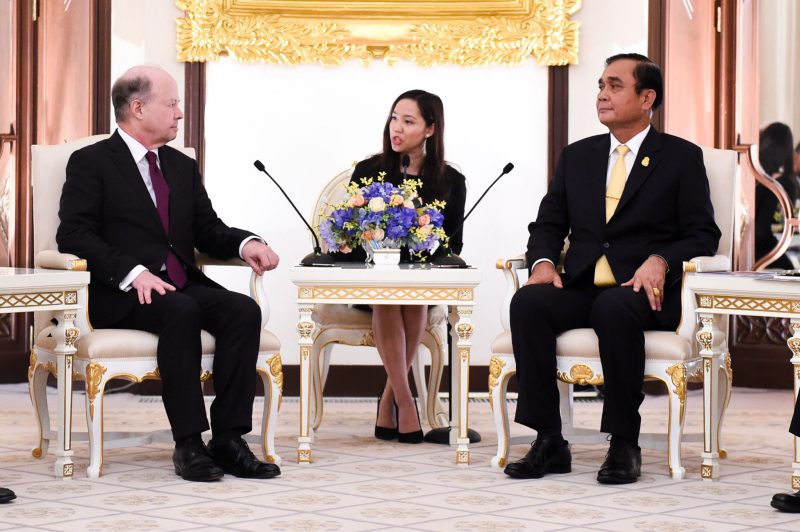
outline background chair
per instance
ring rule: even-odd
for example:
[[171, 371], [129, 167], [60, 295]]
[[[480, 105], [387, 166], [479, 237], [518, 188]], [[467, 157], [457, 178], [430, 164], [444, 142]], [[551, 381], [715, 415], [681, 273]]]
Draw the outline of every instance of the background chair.
[[[372, 314], [341, 304], [315, 305], [312, 317], [316, 325], [311, 363], [314, 399], [313, 428], [317, 429], [321, 423], [323, 415], [323, 393], [328, 373], [332, 348], [335, 344], [375, 347], [371, 324]], [[442, 375], [443, 363], [447, 355], [447, 309], [443, 305], [429, 309], [428, 324], [420, 344], [426, 348], [419, 350], [412, 367], [417, 392], [425, 408], [420, 413], [421, 421], [435, 428], [449, 425], [449, 418], [438, 398], [438, 393]], [[353, 168], [336, 175], [323, 189], [316, 201], [311, 224], [317, 228], [321, 220], [325, 219], [332, 210], [328, 205], [343, 201]], [[430, 354], [430, 378], [426, 385], [424, 359], [422, 355], [426, 349]], [[322, 251], [327, 253], [327, 245], [321, 240]], [[381, 391], [376, 388], [376, 394]]]
[[[688, 381], [702, 381], [702, 363], [695, 335], [697, 329], [694, 311], [696, 303], [688, 292], [683, 292], [682, 319], [676, 331], [645, 331], [645, 379], [663, 381], [668, 391], [668, 414], [666, 441], [663, 434], [640, 434], [640, 446], [667, 450], [670, 473], [674, 479], [684, 478], [685, 470], [681, 465], [680, 452]], [[516, 373], [509, 322], [509, 307], [513, 294], [528, 277], [527, 264], [524, 255], [513, 258], [497, 260], [497, 268], [502, 270], [507, 282], [507, 288], [501, 312], [503, 331], [493, 342], [490, 364], [489, 389], [498, 440], [497, 452], [490, 462], [493, 466], [502, 468], [508, 461], [509, 445], [530, 439], [510, 438], [506, 394], [509, 377]], [[573, 443], [601, 442], [605, 438], [601, 432], [573, 427], [573, 385], [602, 385], [603, 377], [597, 338], [592, 328], [569, 330], [557, 338], [557, 375], [561, 400], [560, 407], [564, 436]], [[697, 257], [684, 264], [684, 277], [695, 272], [730, 271], [733, 243], [734, 207], [738, 202], [739, 174], [736, 151], [702, 148], [709, 181], [716, 222], [722, 233], [717, 255], [713, 257]], [[729, 402], [732, 379], [730, 355], [726, 353], [720, 381], [720, 420]], [[727, 320], [723, 326], [723, 334], [727, 334]]]
[[[82, 300], [85, 312], [74, 321], [82, 332], [75, 345], [77, 352], [74, 358], [73, 377], [85, 380], [85, 400], [90, 458], [87, 473], [89, 477], [97, 477], [102, 473], [104, 449], [148, 444], [153, 441], [173, 441], [169, 430], [141, 434], [113, 432], [106, 432], [103, 424], [104, 392], [107, 383], [114, 378], [139, 382], [160, 377], [156, 361], [157, 335], [141, 331], [118, 329], [92, 329], [88, 316], [87, 300]], [[87, 270], [86, 261], [73, 255], [58, 252], [55, 237], [59, 223], [58, 210], [68, 159], [74, 151], [108, 137], [99, 135], [64, 144], [49, 146], [33, 145], [32, 150], [32, 164], [35, 262], [37, 267], [72, 270]], [[260, 442], [266, 460], [280, 465], [280, 458], [275, 451], [274, 438], [283, 380], [279, 341], [275, 335], [263, 328], [269, 318], [269, 308], [261, 277], [252, 274], [249, 293], [260, 305], [262, 312], [262, 334], [256, 369], [264, 384], [264, 404], [261, 436], [248, 438]], [[54, 351], [56, 343], [50, 334], [53, 328], [48, 317], [41, 313], [34, 320], [34, 342], [28, 373], [30, 393], [40, 431], [39, 446], [33, 450], [33, 456], [40, 458], [46, 454], [49, 440], [57, 437], [50, 429], [46, 389], [47, 373], [55, 374], [56, 358]], [[212, 376], [214, 346], [214, 336], [202, 331], [202, 371], [198, 378], [204, 382]], [[219, 261], [197, 253], [198, 265], [212, 265], [249, 266], [241, 260]], [[182, 152], [194, 157], [194, 149], [183, 147]]]

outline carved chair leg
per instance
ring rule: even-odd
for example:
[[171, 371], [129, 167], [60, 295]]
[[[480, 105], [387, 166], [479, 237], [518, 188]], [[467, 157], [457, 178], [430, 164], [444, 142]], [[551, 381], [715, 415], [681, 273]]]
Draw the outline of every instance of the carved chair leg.
[[443, 362], [447, 356], [447, 345], [446, 340], [437, 340], [437, 336], [429, 328], [430, 336], [423, 339], [423, 343], [427, 348], [430, 354], [431, 361], [427, 392], [427, 404], [425, 405], [426, 411], [427, 421], [432, 428], [449, 427], [449, 418], [448, 414], [439, 398], [443, 369]]
[[326, 383], [329, 370], [331, 353], [333, 347], [332, 343], [324, 346], [321, 350], [318, 350], [316, 344], [312, 350], [311, 370], [312, 374], [312, 387], [313, 395], [311, 403], [313, 411], [312, 414], [312, 427], [315, 432], [318, 429], [323, 419], [324, 399], [323, 391]]
[[278, 419], [278, 412], [282, 401], [283, 373], [280, 354], [275, 354], [266, 360], [266, 364], [257, 368], [257, 372], [261, 376], [264, 389], [264, 399], [262, 421], [262, 431], [261, 438], [262, 450], [265, 461], [281, 465], [281, 459], [275, 449], [275, 436]]
[[412, 364], [412, 372], [418, 397], [421, 408], [419, 408], [420, 421], [421, 425], [426, 424], [433, 426], [428, 418], [429, 407], [428, 407], [430, 398], [427, 383], [425, 376], [425, 366], [423, 357], [424, 349], [420, 346]]
[[107, 368], [93, 360], [86, 366], [84, 378], [86, 383], [85, 406], [90, 458], [87, 473], [88, 478], [98, 478], [102, 473], [104, 454], [103, 414], [104, 392], [107, 381]]
[[498, 441], [496, 454], [491, 460], [491, 466], [497, 468], [504, 468], [508, 461], [510, 442], [510, 433], [507, 403], [507, 388], [510, 377], [516, 373], [515, 365], [509, 364], [506, 358], [501, 356], [492, 356], [490, 363], [489, 388], [490, 401]]
[[35, 353], [32, 352], [30, 358], [30, 365], [28, 371], [29, 391], [39, 431], [39, 441], [38, 446], [32, 449], [32, 455], [36, 458], [41, 458], [47, 454], [49, 443], [46, 433], [50, 431], [50, 423], [46, 388], [47, 378], [49, 374], [44, 365], [38, 364]]
[[574, 385], [557, 379], [557, 385], [559, 393], [559, 407], [562, 424], [562, 434], [568, 434], [572, 432], [574, 427], [573, 417], [574, 401]]

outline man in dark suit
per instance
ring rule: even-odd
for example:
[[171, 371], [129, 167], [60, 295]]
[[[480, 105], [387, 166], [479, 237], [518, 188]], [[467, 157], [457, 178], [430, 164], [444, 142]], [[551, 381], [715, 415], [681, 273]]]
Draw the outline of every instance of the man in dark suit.
[[[258, 275], [277, 266], [279, 258], [265, 242], [248, 231], [226, 226], [217, 216], [205, 191], [195, 160], [166, 145], [176, 137], [181, 112], [176, 82], [163, 70], [151, 67], [133, 67], [114, 83], [112, 97], [118, 129], [110, 138], [75, 152], [69, 160], [59, 211], [61, 222], [56, 236], [60, 250], [86, 258], [91, 275], [89, 294], [89, 316], [95, 328], [124, 328], [148, 331], [158, 335], [157, 361], [163, 385], [163, 399], [175, 443], [173, 458], [176, 473], [186, 480], [207, 481], [219, 479], [226, 473], [248, 478], [271, 478], [281, 473], [277, 465], [258, 461], [240, 436], [250, 431], [261, 326], [261, 310], [251, 298], [226, 290], [205, 276], [195, 265], [194, 249], [221, 259], [242, 257]], [[211, 407], [212, 439], [207, 448], [200, 435], [209, 428], [200, 381], [201, 329], [206, 329], [215, 337], [214, 382], [216, 397]]]
[[[611, 434], [609, 451], [597, 477], [600, 483], [631, 483], [640, 476], [641, 454], [638, 444], [644, 363], [644, 331], [652, 329], [675, 330], [680, 318], [680, 285], [682, 262], [696, 256], [714, 254], [721, 234], [713, 219], [708, 183], [700, 148], [680, 138], [658, 132], [650, 124], [651, 113], [663, 100], [663, 81], [659, 66], [640, 54], [621, 54], [608, 59], [600, 81], [596, 104], [599, 121], [609, 128], [610, 134], [589, 137], [565, 147], [535, 222], [530, 224], [527, 261], [533, 267], [526, 285], [516, 292], [511, 305], [511, 331], [520, 391], [515, 421], [537, 430], [537, 437], [526, 457], [505, 467], [506, 474], [519, 478], [538, 478], [547, 473], [565, 473], [571, 470], [570, 445], [562, 438], [556, 372], [556, 338], [560, 333], [573, 328], [593, 327], [598, 337], [605, 384], [605, 400], [600, 430]], [[566, 236], [570, 238], [562, 276], [555, 270]]]

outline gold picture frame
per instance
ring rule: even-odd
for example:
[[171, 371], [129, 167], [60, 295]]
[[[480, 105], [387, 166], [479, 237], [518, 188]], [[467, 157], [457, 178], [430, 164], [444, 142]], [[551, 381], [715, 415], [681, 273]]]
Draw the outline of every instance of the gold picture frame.
[[577, 64], [579, 37], [579, 23], [569, 19], [581, 6], [582, 0], [176, 0], [176, 6], [186, 14], [177, 20], [177, 60], [185, 62], [218, 60], [221, 55], [228, 55], [244, 62], [260, 62], [287, 65], [313, 63], [334, 66], [353, 59], [368, 63], [376, 57], [392, 63], [407, 59], [421, 66], [448, 64], [467, 66], [519, 64], [532, 56], [542, 66]]

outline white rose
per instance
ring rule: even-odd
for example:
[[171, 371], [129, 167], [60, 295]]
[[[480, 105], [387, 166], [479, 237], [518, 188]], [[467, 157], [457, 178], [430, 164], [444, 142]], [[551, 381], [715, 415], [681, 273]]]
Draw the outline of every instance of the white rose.
[[369, 200], [368, 206], [369, 210], [373, 212], [381, 212], [385, 210], [386, 206], [385, 201], [380, 197], [376, 197]]
[[408, 199], [409, 200], [405, 200], [404, 204], [403, 204], [405, 208], [414, 209], [416, 209], [412, 200]]

